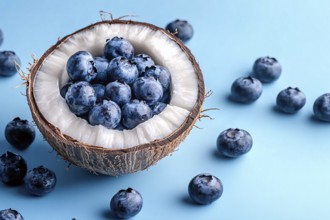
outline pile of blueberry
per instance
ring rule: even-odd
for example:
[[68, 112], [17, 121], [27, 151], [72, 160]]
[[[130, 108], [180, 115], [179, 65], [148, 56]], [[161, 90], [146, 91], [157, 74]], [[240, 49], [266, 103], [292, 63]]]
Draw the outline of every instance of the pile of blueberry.
[[134, 48], [130, 42], [125, 39], [119, 37], [115, 37], [105, 43], [104, 57], [94, 57], [87, 51], [79, 51], [74, 54], [68, 59], [66, 68], [69, 76], [69, 82], [60, 89], [61, 96], [65, 99], [71, 111], [76, 115], [85, 119], [92, 125], [102, 125], [110, 129], [130, 129], [158, 114], [165, 109], [170, 100], [171, 92], [171, 75], [168, 69], [162, 66], [156, 64], [150, 56], [146, 54], [134, 55]]

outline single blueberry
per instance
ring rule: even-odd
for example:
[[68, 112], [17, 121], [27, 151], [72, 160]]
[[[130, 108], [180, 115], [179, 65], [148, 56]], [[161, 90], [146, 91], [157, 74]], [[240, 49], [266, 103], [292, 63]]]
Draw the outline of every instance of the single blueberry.
[[132, 92], [133, 96], [137, 99], [146, 101], [148, 104], [152, 104], [157, 102], [162, 98], [163, 94], [163, 90], [162, 86], [159, 81], [154, 78], [154, 77], [149, 76], [145, 76], [143, 77], [139, 77], [135, 82], [132, 87]]
[[325, 93], [317, 98], [314, 102], [313, 107], [313, 111], [316, 118], [317, 119], [323, 121], [330, 122], [330, 93]]
[[150, 106], [151, 109], [153, 113], [153, 115], [156, 115], [163, 111], [166, 107], [167, 105], [166, 103], [158, 102]]
[[209, 204], [215, 201], [220, 198], [223, 192], [223, 186], [221, 181], [216, 177], [210, 174], [205, 173], [201, 173], [193, 178], [190, 182], [188, 186], [188, 190], [190, 198], [196, 203], [203, 205]]
[[110, 40], [107, 40], [107, 41], [104, 48], [104, 56], [109, 60], [113, 60], [111, 59], [121, 56], [131, 60], [134, 55], [134, 48], [132, 44], [127, 40], [121, 37], [116, 37], [118, 36], [114, 37]]
[[253, 144], [253, 140], [250, 134], [246, 131], [242, 129], [234, 129], [230, 128], [220, 133], [217, 139], [216, 146], [217, 144], [217, 149], [219, 153], [227, 157], [232, 157], [232, 158], [240, 156], [244, 154], [245, 154], [251, 150]]
[[105, 86], [102, 84], [92, 84], [92, 86], [95, 92], [96, 98], [98, 102], [102, 101], [105, 97]]
[[13, 209], [8, 208], [10, 209], [5, 209], [0, 211], [0, 220], [24, 220], [23, 216], [17, 211]]
[[89, 113], [89, 120], [88, 120], [91, 125], [102, 125], [108, 128], [112, 129], [116, 128], [119, 123], [121, 119], [121, 110], [119, 106], [114, 102], [109, 100], [103, 100], [103, 102], [102, 103], [98, 103], [93, 107]]
[[68, 90], [68, 89], [73, 83], [74, 82], [70, 81], [64, 85], [60, 90], [60, 94], [65, 100], [65, 96]]
[[106, 85], [108, 81], [107, 78], [107, 68], [109, 64], [109, 62], [106, 58], [100, 57], [95, 57], [94, 60], [94, 65], [96, 69], [97, 73], [96, 77], [92, 80], [93, 83], [97, 83], [101, 84]]
[[81, 81], [73, 84], [69, 87], [67, 92], [65, 98], [70, 110], [75, 114], [79, 116], [89, 112], [92, 109], [96, 102], [96, 96], [95, 92], [93, 88], [88, 82]]
[[282, 70], [281, 66], [277, 59], [267, 56], [265, 57], [261, 57], [256, 60], [253, 66], [253, 68], [254, 76], [262, 82], [264, 83], [268, 83], [272, 82], [276, 80], [280, 77]]
[[134, 62], [131, 61], [123, 57], [116, 57], [110, 61], [107, 71], [108, 80], [110, 81], [114, 81], [118, 80], [123, 81], [130, 85], [132, 85], [138, 77], [138, 70]]
[[97, 71], [94, 65], [94, 60], [92, 55], [87, 51], [79, 51], [75, 53], [68, 59], [66, 67], [67, 72], [71, 80], [76, 81], [82, 81], [91, 82], [97, 75]]
[[9, 152], [7, 152], [0, 156], [0, 179], [4, 184], [11, 185], [18, 185], [22, 183], [25, 176], [27, 172], [27, 166], [26, 162], [22, 156], [13, 153], [8, 151]]
[[257, 79], [249, 76], [247, 77], [241, 77], [235, 80], [232, 85], [231, 88], [231, 98], [235, 101], [243, 103], [250, 103], [255, 101], [261, 96], [262, 92], [262, 85], [260, 81]]
[[30, 193], [37, 196], [42, 196], [47, 194], [54, 190], [57, 181], [56, 176], [56, 174], [51, 170], [43, 166], [39, 166], [27, 172], [27, 174], [25, 178], [25, 189]]
[[152, 116], [152, 111], [148, 105], [143, 101], [138, 100], [134, 99], [136, 100], [131, 100], [131, 101], [122, 106], [122, 123], [124, 127], [128, 129], [132, 129], [138, 125], [139, 124], [151, 118]]
[[171, 99], [171, 92], [169, 88], [168, 90], [164, 91], [162, 98], [158, 101], [160, 102], [164, 102], [163, 103], [169, 104]]
[[13, 74], [17, 73], [17, 65], [21, 65], [21, 61], [19, 57], [12, 51], [0, 51], [0, 76], [6, 76], [4, 77], [15, 75]]
[[5, 137], [8, 142], [17, 149], [22, 150], [26, 149], [27, 148], [31, 145], [35, 138], [36, 133], [33, 124], [27, 120], [23, 120], [18, 117], [16, 117], [6, 125], [5, 132]]
[[120, 106], [121, 106], [127, 103], [131, 100], [131, 89], [129, 85], [124, 82], [116, 81], [115, 81], [108, 84], [105, 89], [105, 96], [111, 100], [115, 102]]
[[0, 47], [2, 44], [4, 39], [2, 30], [0, 28]]
[[120, 218], [125, 219], [130, 218], [136, 215], [141, 211], [143, 204], [143, 200], [141, 195], [138, 191], [131, 188], [127, 188], [126, 190], [119, 190], [112, 198], [110, 202], [110, 208], [113, 214], [118, 218]]
[[171, 75], [168, 69], [162, 66], [156, 65], [155, 66], [147, 67], [143, 75], [146, 76], [152, 76], [157, 79], [158, 79], [162, 86], [164, 91], [170, 89], [171, 79]]
[[184, 42], [186, 42], [192, 38], [193, 34], [193, 29], [191, 25], [186, 20], [182, 20], [176, 19], [175, 21], [171, 22], [166, 26], [166, 30], [170, 31], [171, 33], [175, 33], [176, 36]]
[[154, 62], [152, 59], [149, 55], [145, 54], [138, 54], [132, 58], [132, 61], [135, 62], [136, 65], [139, 72], [140, 77], [148, 66], [149, 67], [150, 67], [156, 64]]
[[288, 88], [281, 91], [278, 95], [276, 99], [277, 107], [280, 110], [286, 113], [291, 113], [289, 114], [295, 113], [298, 111], [305, 105], [306, 101], [306, 97], [304, 93], [298, 88], [296, 88], [288, 87]]

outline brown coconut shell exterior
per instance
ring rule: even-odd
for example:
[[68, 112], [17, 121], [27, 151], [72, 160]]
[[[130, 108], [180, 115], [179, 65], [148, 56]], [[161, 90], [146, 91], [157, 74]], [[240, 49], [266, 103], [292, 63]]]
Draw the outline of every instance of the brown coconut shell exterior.
[[[27, 100], [32, 113], [32, 117], [43, 136], [48, 142], [58, 153], [65, 160], [70, 163], [86, 169], [94, 173], [98, 173], [107, 175], [116, 176], [132, 173], [145, 169], [154, 164], [159, 160], [173, 152], [176, 148], [186, 137], [194, 126], [195, 122], [199, 119], [205, 97], [205, 89], [203, 77], [201, 70], [190, 50], [177, 38], [172, 34], [167, 31], [152, 24], [128, 20], [128, 21], [114, 19], [98, 22], [81, 29], [61, 39], [44, 53], [41, 58], [33, 63], [30, 68], [30, 73], [27, 80]], [[138, 25], [161, 31], [178, 44], [182, 50], [182, 52], [186, 54], [193, 66], [198, 79], [198, 93], [197, 102], [184, 122], [178, 129], [165, 138], [130, 148], [121, 150], [107, 149], [102, 147], [85, 144], [80, 142], [64, 134], [57, 128], [46, 120], [40, 112], [36, 103], [34, 96], [34, 85], [36, 74], [46, 57], [73, 35], [80, 32], [93, 28], [101, 24], [125, 24]]]

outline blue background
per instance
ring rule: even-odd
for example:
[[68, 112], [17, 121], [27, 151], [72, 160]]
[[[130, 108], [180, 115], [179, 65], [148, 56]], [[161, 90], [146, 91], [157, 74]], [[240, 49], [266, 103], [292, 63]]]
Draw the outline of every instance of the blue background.
[[[207, 112], [214, 120], [204, 119], [196, 124], [203, 129], [195, 128], [174, 154], [145, 171], [120, 177], [97, 176], [74, 166], [67, 168], [68, 164], [61, 159], [43, 139], [39, 131], [33, 145], [26, 151], [17, 151], [6, 142], [3, 133], [6, 124], [16, 116], [32, 120], [24, 93], [25, 87], [14, 88], [22, 82], [18, 74], [9, 78], [0, 78], [0, 116], [0, 154], [8, 150], [24, 155], [30, 169], [42, 164], [57, 172], [58, 184], [54, 191], [45, 197], [34, 197], [26, 194], [23, 187], [10, 187], [0, 184], [0, 209], [13, 208], [21, 212], [25, 219], [84, 220], [100, 220], [113, 218], [109, 211], [109, 202], [113, 194], [122, 188], [133, 187], [141, 193], [144, 199], [143, 210], [133, 219], [233, 219], [237, 220], [246, 219], [300, 219], [330, 219], [330, 148], [329, 144], [330, 124], [313, 120], [312, 106], [315, 99], [324, 92], [329, 92], [330, 72], [329, 66], [330, 36], [329, 14], [330, 2], [326, 0], [276, 0], [233, 0], [183, 1], [170, 0], [159, 2], [148, 0], [133, 1], [125, 0], [118, 1], [46, 0], [17, 1], [0, 0], [0, 25], [5, 37], [1, 50], [13, 50], [20, 56], [24, 72], [32, 60], [32, 54], [40, 57], [57, 39], [100, 20], [99, 10], [111, 11], [116, 18], [125, 15], [138, 15], [132, 19], [151, 23], [163, 27], [169, 22], [177, 18], [188, 20], [194, 27], [195, 35], [187, 45], [193, 52], [203, 71], [207, 90], [213, 90], [213, 95], [206, 100], [204, 108], [219, 108], [220, 110]], [[268, 55], [278, 58], [283, 68], [282, 75], [278, 81], [265, 85], [262, 96], [255, 103], [248, 105], [233, 103], [228, 100], [231, 83], [238, 77], [249, 73], [255, 58]], [[220, 199], [208, 206], [193, 205], [188, 198], [187, 187], [191, 178], [202, 172], [212, 173], [221, 179], [224, 186], [224, 193]], [[250, 132], [254, 140], [253, 148], [248, 154], [236, 159], [224, 159], [216, 153], [215, 141], [220, 132], [230, 127], [244, 129]], [[277, 93], [288, 86], [299, 87], [307, 96], [306, 106], [296, 115], [287, 115], [274, 110]]]

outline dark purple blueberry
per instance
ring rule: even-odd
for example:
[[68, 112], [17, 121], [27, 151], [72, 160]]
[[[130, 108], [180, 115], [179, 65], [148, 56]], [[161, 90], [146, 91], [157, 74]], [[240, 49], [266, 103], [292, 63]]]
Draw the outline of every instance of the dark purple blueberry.
[[158, 102], [150, 106], [151, 109], [153, 113], [153, 115], [157, 115], [158, 114], [164, 110], [166, 108], [167, 104], [160, 102]]
[[251, 135], [246, 131], [242, 129], [234, 129], [230, 128], [220, 133], [218, 137], [216, 142], [219, 153], [227, 157], [232, 157], [232, 158], [240, 156], [244, 154], [245, 154], [251, 150], [253, 144], [253, 140]]
[[47, 194], [54, 190], [57, 181], [55, 173], [51, 170], [43, 166], [39, 166], [27, 172], [27, 174], [25, 178], [25, 189], [30, 193], [37, 196], [42, 196]]
[[158, 101], [166, 104], [169, 104], [171, 99], [171, 92], [168, 88], [168, 90], [164, 91], [163, 95], [161, 99]]
[[231, 98], [235, 101], [243, 103], [251, 103], [255, 101], [261, 96], [262, 92], [262, 85], [260, 81], [257, 79], [249, 76], [247, 77], [241, 77], [235, 80], [232, 85], [231, 88]]
[[105, 97], [105, 86], [102, 84], [92, 84], [92, 86], [95, 92], [96, 98], [96, 99], [98, 102], [102, 101]]
[[87, 51], [79, 51], [75, 53], [68, 59], [66, 69], [69, 76], [71, 80], [76, 82], [78, 81], [82, 81], [91, 82], [97, 75], [97, 71], [94, 65], [94, 60], [92, 55]]
[[102, 125], [108, 128], [109, 128], [113, 129], [117, 127], [121, 119], [121, 110], [119, 106], [114, 102], [109, 100], [103, 100], [103, 102], [96, 104], [90, 111], [88, 120], [91, 125]]
[[330, 122], [330, 93], [325, 93], [317, 98], [314, 103], [313, 106], [314, 116], [315, 114], [316, 119], [327, 122]]
[[96, 77], [93, 79], [92, 83], [97, 83], [101, 84], [106, 85], [108, 81], [107, 78], [107, 68], [109, 64], [109, 60], [105, 59], [107, 58], [99, 57], [94, 57], [94, 65], [96, 69], [97, 73]]
[[140, 77], [141, 76], [147, 67], [152, 67], [150, 66], [155, 65], [154, 61], [152, 59], [149, 55], [145, 54], [138, 54], [132, 58], [132, 60], [136, 65], [139, 72]]
[[74, 82], [70, 81], [68, 83], [63, 86], [60, 90], [60, 94], [65, 100], [65, 96], [68, 90], [68, 89], [73, 83]]
[[176, 19], [176, 20], [170, 23], [166, 26], [166, 30], [170, 31], [171, 33], [175, 33], [175, 37], [176, 36], [184, 42], [186, 42], [192, 38], [194, 32], [192, 26], [186, 20], [182, 20]]
[[143, 200], [141, 194], [137, 191], [131, 188], [127, 188], [126, 190], [119, 190], [112, 198], [110, 202], [110, 208], [113, 214], [118, 218], [120, 218], [125, 219], [130, 218], [136, 215], [141, 211], [143, 204]]
[[105, 96], [111, 100], [115, 102], [120, 106], [121, 106], [127, 103], [131, 100], [131, 89], [129, 85], [124, 82], [116, 81], [107, 84], [105, 91]]
[[9, 208], [10, 209], [5, 209], [0, 211], [0, 220], [24, 220], [23, 216], [20, 213], [13, 209]]
[[27, 166], [26, 162], [22, 156], [13, 153], [8, 151], [9, 152], [7, 152], [0, 156], [0, 179], [4, 184], [11, 185], [18, 185], [22, 183], [25, 176], [27, 172]]
[[31, 145], [35, 138], [36, 133], [33, 124], [27, 120], [23, 120], [18, 117], [17, 117], [8, 123], [5, 129], [5, 137], [8, 142], [17, 149], [22, 150], [26, 149]]
[[168, 69], [162, 66], [156, 65], [155, 66], [147, 67], [143, 75], [146, 76], [152, 76], [157, 79], [158, 79], [162, 86], [164, 91], [165, 91], [170, 89], [171, 79], [171, 75]]
[[21, 65], [21, 62], [19, 57], [12, 51], [0, 51], [0, 76], [4, 76], [6, 77], [14, 75], [16, 72], [17, 74], [17, 65]]
[[297, 112], [305, 105], [306, 101], [306, 97], [304, 93], [298, 88], [296, 88], [288, 87], [288, 88], [281, 91], [278, 95], [276, 99], [277, 107], [280, 110], [286, 113], [288, 113], [292, 114]]
[[150, 77], [146, 76], [142, 77], [139, 77], [134, 83], [132, 87], [132, 91], [133, 97], [137, 99], [146, 101], [149, 104], [153, 104], [157, 102], [162, 98], [163, 94], [163, 90], [162, 86], [158, 80], [153, 77], [149, 76]]
[[118, 81], [122, 81], [130, 85], [132, 85], [138, 77], [138, 70], [134, 62], [131, 61], [123, 57], [116, 57], [110, 61], [109, 65], [107, 69], [108, 79], [110, 82], [118, 80]]
[[134, 48], [132, 44], [124, 38], [115, 36], [117, 37], [113, 37], [111, 40], [107, 40], [107, 41], [104, 48], [104, 56], [109, 60], [113, 60], [111, 59], [121, 56], [131, 60], [134, 55]]
[[194, 177], [190, 182], [188, 188], [189, 195], [192, 200], [196, 203], [198, 204], [205, 205], [209, 204], [215, 201], [220, 198], [223, 192], [223, 186], [221, 181], [216, 177], [210, 174], [204, 173], [203, 173]]
[[122, 106], [122, 122], [123, 126], [127, 129], [132, 129], [141, 123], [151, 118], [152, 116], [152, 111], [148, 105], [143, 101], [141, 101], [134, 99], [136, 100], [131, 100], [131, 101]]
[[253, 70], [254, 76], [258, 79], [263, 83], [268, 83], [272, 82], [276, 80], [280, 77], [282, 70], [280, 63], [276, 59], [272, 57], [267, 56], [265, 57], [261, 57], [256, 60], [253, 66]]

